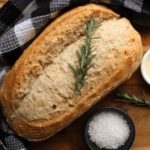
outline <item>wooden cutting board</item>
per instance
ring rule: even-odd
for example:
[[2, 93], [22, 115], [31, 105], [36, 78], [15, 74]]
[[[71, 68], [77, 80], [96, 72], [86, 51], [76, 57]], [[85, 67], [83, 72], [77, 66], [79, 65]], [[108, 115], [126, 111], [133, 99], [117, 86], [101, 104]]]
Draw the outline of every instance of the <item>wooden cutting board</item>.
[[[58, 133], [52, 137], [44, 141], [40, 142], [32, 143], [28, 146], [28, 150], [89, 150], [84, 141], [83, 136], [83, 128], [86, 120], [91, 113], [95, 110], [102, 107], [109, 106], [113, 106], [122, 109], [128, 113], [133, 120], [133, 121], [135, 125], [136, 134], [134, 142], [130, 150], [150, 150], [150, 111], [147, 107], [143, 107], [133, 106], [132, 104], [128, 104], [114, 101], [115, 97], [114, 92], [118, 92], [118, 88], [110, 93], [103, 99], [91, 109], [88, 111], [86, 113], [76, 120], [69, 126]], [[140, 98], [144, 98], [143, 94], [143, 90], [145, 92], [147, 99], [149, 99], [150, 101], [150, 87], [143, 79], [141, 74], [140, 67], [139, 67], [129, 80], [124, 83], [119, 87], [123, 90], [127, 90], [131, 93], [136, 95], [140, 97]], [[150, 49], [150, 27], [142, 26], [143, 25], [138, 25], [131, 21], [131, 22], [133, 26], [140, 34], [142, 38], [144, 53], [148, 50]], [[123, 16], [127, 17], [130, 21], [131, 20], [127, 15], [125, 11], [123, 10], [119, 10], [119, 13]], [[8, 0], [0, 0], [0, 8], [4, 3]]]

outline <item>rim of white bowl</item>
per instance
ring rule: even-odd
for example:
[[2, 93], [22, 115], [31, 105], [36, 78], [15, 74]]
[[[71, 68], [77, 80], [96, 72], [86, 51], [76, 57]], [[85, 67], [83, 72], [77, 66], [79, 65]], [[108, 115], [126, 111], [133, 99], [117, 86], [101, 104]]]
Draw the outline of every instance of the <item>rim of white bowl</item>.
[[142, 60], [141, 65], [141, 72], [143, 77], [146, 82], [150, 85], [150, 77], [147, 75], [145, 67], [145, 64], [147, 60], [150, 55], [150, 48], [145, 54]]

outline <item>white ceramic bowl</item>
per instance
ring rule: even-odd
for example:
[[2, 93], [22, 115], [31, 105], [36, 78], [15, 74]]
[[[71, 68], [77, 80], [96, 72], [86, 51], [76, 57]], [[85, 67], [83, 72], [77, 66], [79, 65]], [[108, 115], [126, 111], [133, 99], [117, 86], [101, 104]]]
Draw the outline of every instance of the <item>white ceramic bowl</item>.
[[145, 54], [142, 60], [141, 65], [141, 72], [143, 77], [146, 82], [150, 85], [150, 77], [147, 75], [145, 65], [147, 60], [150, 55], [150, 50], [148, 50]]

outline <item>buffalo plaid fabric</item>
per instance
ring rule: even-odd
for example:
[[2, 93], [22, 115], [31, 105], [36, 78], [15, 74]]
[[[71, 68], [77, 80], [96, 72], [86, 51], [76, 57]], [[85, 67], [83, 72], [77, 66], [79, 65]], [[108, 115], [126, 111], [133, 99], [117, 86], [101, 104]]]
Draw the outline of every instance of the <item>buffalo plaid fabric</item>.
[[[64, 11], [62, 10], [69, 8], [89, 3], [99, 3], [107, 5], [108, 7], [115, 8], [124, 7], [122, 8], [130, 10], [130, 14], [135, 22], [143, 25], [150, 26], [150, 2], [147, 0], [9, 0], [0, 10], [0, 88], [4, 77], [11, 68], [15, 62], [27, 47], [40, 33], [49, 23]], [[13, 130], [9, 128], [1, 111], [0, 112], [0, 150], [4, 149], [5, 150], [25, 150], [28, 142], [24, 140], [17, 136], [17, 135]]]

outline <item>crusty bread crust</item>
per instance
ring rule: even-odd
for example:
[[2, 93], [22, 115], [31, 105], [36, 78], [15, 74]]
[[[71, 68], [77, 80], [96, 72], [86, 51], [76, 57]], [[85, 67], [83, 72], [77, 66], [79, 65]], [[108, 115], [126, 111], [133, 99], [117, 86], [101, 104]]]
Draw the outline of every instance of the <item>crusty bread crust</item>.
[[[19, 59], [16, 62], [12, 69], [6, 75], [0, 91], [0, 99], [4, 114], [9, 125], [16, 131], [19, 136], [31, 141], [40, 141], [50, 137], [68, 125], [77, 118], [94, 105], [107, 94], [126, 80], [130, 78], [130, 77], [140, 64], [143, 54], [143, 50], [140, 35], [133, 28], [128, 20], [124, 18], [120, 19], [118, 14], [107, 8], [105, 6], [93, 4], [86, 4], [88, 5], [78, 7], [62, 15], [47, 27], [36, 39], [23, 53]], [[76, 49], [80, 50], [79, 45], [84, 42], [83, 26], [85, 28], [85, 19], [89, 20], [89, 17], [93, 14], [96, 19], [100, 18], [103, 25], [94, 31], [94, 36], [100, 36], [101, 38], [92, 41], [92, 45], [96, 49], [92, 54], [96, 53], [98, 55], [91, 61], [95, 64], [89, 71], [87, 75], [89, 79], [85, 82], [85, 86], [81, 91], [80, 95], [75, 95], [69, 87], [74, 87], [75, 79], [74, 73], [68, 65], [70, 62], [73, 66], [78, 65], [78, 58], [76, 54]]]

